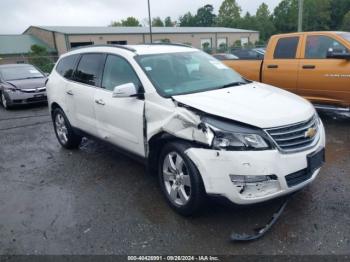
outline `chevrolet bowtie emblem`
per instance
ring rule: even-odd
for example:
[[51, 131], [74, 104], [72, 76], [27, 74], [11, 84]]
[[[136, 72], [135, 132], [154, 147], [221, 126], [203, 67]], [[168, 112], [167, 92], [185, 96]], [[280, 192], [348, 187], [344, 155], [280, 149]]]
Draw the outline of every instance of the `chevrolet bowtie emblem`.
[[316, 134], [317, 130], [316, 132], [316, 129], [311, 127], [312, 128], [310, 128], [306, 131], [304, 135], [306, 139], [307, 138], [313, 138]]

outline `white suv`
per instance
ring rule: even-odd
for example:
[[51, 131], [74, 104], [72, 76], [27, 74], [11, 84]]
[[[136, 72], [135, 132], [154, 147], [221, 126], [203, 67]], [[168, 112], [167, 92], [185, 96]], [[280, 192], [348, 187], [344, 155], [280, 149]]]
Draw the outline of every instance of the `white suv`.
[[207, 195], [222, 196], [237, 204], [250, 204], [264, 201], [291, 193], [304, 187], [316, 178], [324, 161], [325, 134], [323, 125], [312, 105], [302, 98], [286, 91], [260, 83], [248, 81], [214, 58], [194, 48], [178, 45], [156, 45], [117, 46], [95, 46], [78, 49], [62, 56], [50, 76], [47, 86], [48, 98], [56, 135], [60, 144], [66, 148], [78, 148], [83, 136], [89, 135], [108, 142], [145, 160], [149, 168], [158, 173], [161, 188], [170, 206], [183, 215], [189, 215], [199, 210]]

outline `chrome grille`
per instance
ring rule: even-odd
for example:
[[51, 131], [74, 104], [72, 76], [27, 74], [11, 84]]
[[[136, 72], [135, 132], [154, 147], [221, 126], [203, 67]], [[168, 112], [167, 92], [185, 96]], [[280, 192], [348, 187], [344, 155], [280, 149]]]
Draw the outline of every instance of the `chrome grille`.
[[20, 89], [19, 91], [23, 92], [24, 93], [35, 93], [44, 92], [46, 91], [46, 87], [38, 87], [40, 88], [26, 89]]
[[[313, 146], [318, 141], [319, 137], [319, 127], [318, 116], [314, 115], [312, 118], [306, 121], [286, 126], [274, 128], [267, 129], [265, 130], [270, 136], [281, 151], [288, 152], [292, 152], [304, 150]], [[312, 128], [316, 131], [313, 137], [307, 136], [307, 132], [311, 130], [309, 129]]]

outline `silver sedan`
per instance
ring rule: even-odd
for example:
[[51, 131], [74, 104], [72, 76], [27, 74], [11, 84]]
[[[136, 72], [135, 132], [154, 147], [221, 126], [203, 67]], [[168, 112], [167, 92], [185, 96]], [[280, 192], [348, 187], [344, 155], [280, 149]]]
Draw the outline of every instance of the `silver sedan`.
[[5, 65], [0, 65], [0, 99], [1, 103], [5, 109], [9, 108], [16, 105], [26, 104], [47, 102], [46, 88], [45, 85], [47, 78], [45, 74], [38, 69], [32, 65], [26, 64], [9, 64]]

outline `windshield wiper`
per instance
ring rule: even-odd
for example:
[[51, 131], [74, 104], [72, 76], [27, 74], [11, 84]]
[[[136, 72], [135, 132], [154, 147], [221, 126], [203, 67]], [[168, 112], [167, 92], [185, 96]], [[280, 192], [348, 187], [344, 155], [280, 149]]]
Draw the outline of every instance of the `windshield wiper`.
[[238, 82], [234, 82], [227, 84], [224, 85], [219, 87], [218, 89], [228, 88], [230, 87], [243, 85], [247, 84], [247, 82], [243, 82], [237, 81]]
[[31, 79], [44, 78], [42, 76], [38, 76], [34, 77], [35, 76], [31, 77], [27, 77], [23, 79]]

